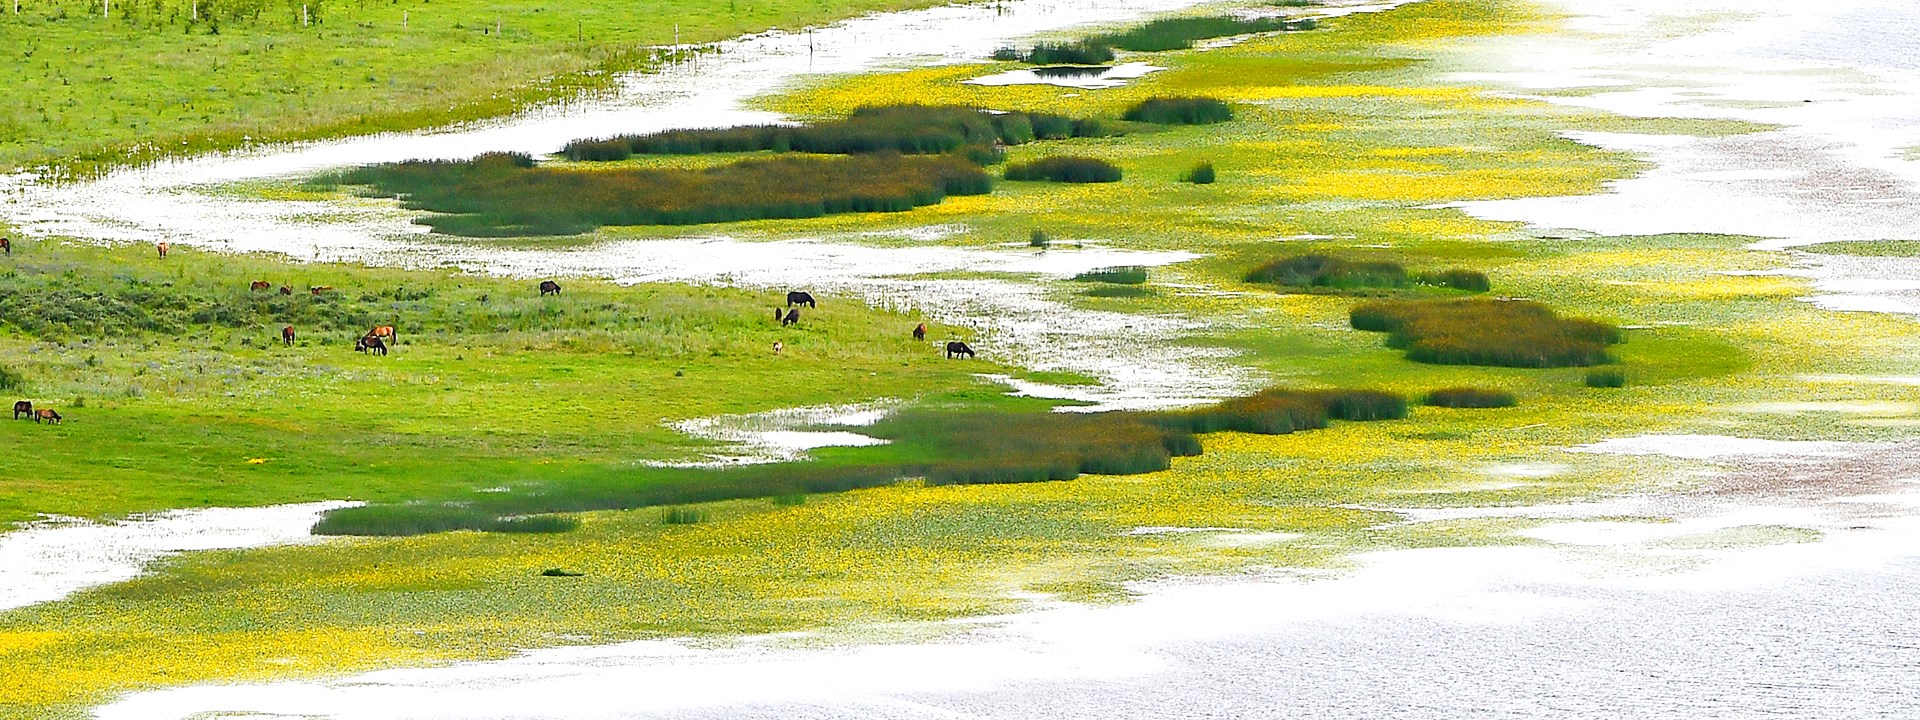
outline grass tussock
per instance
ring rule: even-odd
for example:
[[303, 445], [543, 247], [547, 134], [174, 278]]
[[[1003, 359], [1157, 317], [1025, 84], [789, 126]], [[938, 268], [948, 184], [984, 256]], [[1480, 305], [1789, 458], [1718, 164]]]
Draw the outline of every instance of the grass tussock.
[[1096, 36], [1092, 41], [1119, 49], [1140, 52], [1153, 52], [1188, 49], [1201, 40], [1265, 32], [1306, 30], [1314, 28], [1313, 20], [1290, 20], [1275, 17], [1241, 18], [1229, 16], [1181, 17], [1155, 20], [1119, 33]]
[[1613, 325], [1588, 319], [1562, 318], [1545, 306], [1535, 301], [1471, 298], [1444, 300], [1385, 300], [1362, 303], [1350, 311], [1350, 325], [1357, 330], [1388, 333], [1387, 346], [1404, 350], [1409, 360], [1434, 364], [1536, 368], [1589, 366], [1613, 362], [1607, 346], [1624, 341], [1620, 330]]
[[1002, 61], [1016, 61], [1039, 65], [1095, 65], [1110, 62], [1115, 58], [1112, 47], [1096, 40], [1089, 39], [1080, 41], [1040, 43], [1024, 52], [1012, 47], [1004, 47], [995, 51], [991, 58]]
[[926, 411], [898, 413], [865, 430], [871, 435], [891, 441], [886, 452], [914, 458], [896, 462], [858, 463], [805, 462], [709, 469], [639, 468], [612, 475], [560, 480], [507, 492], [475, 493], [456, 502], [362, 506], [330, 512], [314, 531], [324, 535], [407, 535], [466, 529], [510, 532], [506, 518], [595, 510], [661, 507], [663, 524], [695, 524], [707, 518], [697, 503], [766, 497], [779, 504], [804, 502], [804, 495], [884, 486], [919, 477], [931, 485], [1023, 483], [1072, 480], [1083, 474], [1125, 475], [1167, 470], [1174, 458], [1200, 454], [1200, 434], [1223, 431], [1281, 434], [1324, 428], [1334, 420], [1371, 421], [1405, 418], [1408, 404], [1401, 396], [1370, 390], [1271, 391], [1182, 412], [1039, 413]]
[[1148, 269], [1141, 266], [1119, 266], [1092, 270], [1075, 275], [1073, 280], [1080, 281], [1099, 282], [1124, 285], [1135, 285], [1144, 284], [1148, 279]]
[[916, 157], [893, 154], [862, 155], [842, 158], [790, 157], [751, 160], [705, 169], [631, 169], [588, 171], [536, 166], [528, 155], [490, 154], [464, 161], [419, 161], [371, 166], [342, 172], [316, 181], [319, 186], [367, 186], [371, 196], [400, 197], [407, 208], [438, 213], [419, 220], [442, 233], [481, 237], [569, 235], [608, 225], [681, 225], [767, 219], [804, 218], [851, 212], [898, 212], [937, 203], [949, 196], [985, 194], [991, 190], [991, 177], [970, 162], [952, 157]]
[[1063, 156], [1050, 156], [1025, 163], [1010, 163], [1004, 171], [1004, 178], [1010, 181], [1045, 181], [1069, 183], [1103, 183], [1116, 182], [1122, 179], [1122, 171], [1116, 166], [1106, 161], [1094, 158]]
[[1501, 390], [1461, 386], [1437, 389], [1425, 394], [1422, 399], [1423, 404], [1434, 407], [1455, 408], [1471, 408], [1478, 409], [1515, 407], [1519, 402], [1513, 393]]
[[1167, 125], [1204, 125], [1231, 121], [1234, 116], [1231, 106], [1222, 100], [1206, 97], [1152, 97], [1138, 103], [1124, 111], [1123, 118], [1128, 121]]
[[1584, 378], [1585, 385], [1592, 388], [1613, 389], [1625, 387], [1627, 380], [1625, 373], [1621, 370], [1609, 368], [1590, 370]]
[[566, 146], [562, 156], [575, 161], [618, 161], [637, 155], [681, 155], [767, 151], [825, 154], [853, 154], [883, 152], [907, 154], [942, 154], [977, 148], [1076, 137], [1079, 128], [1094, 128], [1061, 115], [1013, 112], [992, 115], [970, 107], [901, 104], [858, 108], [846, 119], [795, 126], [773, 125], [667, 131], [649, 134], [575, 140]]

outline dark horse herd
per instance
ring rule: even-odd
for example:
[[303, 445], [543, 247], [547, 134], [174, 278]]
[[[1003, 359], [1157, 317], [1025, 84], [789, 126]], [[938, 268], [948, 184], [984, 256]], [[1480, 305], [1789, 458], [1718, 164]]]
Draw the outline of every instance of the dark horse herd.
[[[374, 327], [354, 341], [355, 351], [381, 356], [387, 355], [390, 348], [398, 344], [397, 329], [389, 324]], [[774, 320], [783, 327], [799, 325], [801, 308], [818, 309], [817, 301], [809, 292], [791, 291], [786, 294], [786, 306], [773, 308]], [[37, 423], [61, 424], [63, 416], [53, 408], [36, 408], [30, 400], [20, 400], [13, 405], [13, 419], [31, 419]], [[944, 344], [947, 359], [975, 357], [975, 351], [964, 342], [952, 339]], [[557, 282], [545, 279], [537, 285], [541, 296], [559, 296], [563, 290]], [[288, 324], [281, 329], [281, 340], [286, 347], [293, 347], [297, 337], [297, 329]], [[266, 280], [256, 280], [249, 283], [249, 292], [272, 292], [276, 286]], [[911, 330], [914, 341], [926, 341], [928, 331], [925, 323], [919, 323]], [[318, 297], [335, 291], [331, 286], [314, 286], [307, 289], [311, 295]], [[0, 254], [11, 255], [13, 247], [10, 238], [0, 236]], [[154, 246], [160, 258], [166, 258], [170, 247], [162, 241]], [[280, 295], [293, 295], [293, 289], [289, 285], [278, 285]], [[774, 353], [779, 354], [785, 343], [775, 342]]]

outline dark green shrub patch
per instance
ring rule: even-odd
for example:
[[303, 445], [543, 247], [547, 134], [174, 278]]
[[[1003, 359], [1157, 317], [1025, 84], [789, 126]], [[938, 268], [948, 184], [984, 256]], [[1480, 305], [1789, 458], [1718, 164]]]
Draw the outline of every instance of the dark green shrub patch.
[[1145, 283], [1148, 278], [1148, 272], [1145, 267], [1137, 266], [1120, 266], [1116, 267], [1101, 268], [1081, 273], [1075, 276], [1072, 280], [1099, 282], [1128, 285], [1136, 285]]
[[1333, 420], [1369, 421], [1405, 418], [1407, 401], [1397, 395], [1369, 390], [1269, 391], [1204, 408], [1173, 412], [1040, 413], [923, 411], [899, 413], [865, 430], [869, 434], [892, 441], [885, 452], [914, 459], [870, 464], [807, 462], [711, 469], [640, 468], [596, 477], [560, 480], [507, 492], [475, 493], [455, 503], [378, 505], [332, 511], [314, 530], [320, 534], [405, 535], [464, 529], [503, 531], [523, 530], [514, 525], [552, 517], [547, 513], [661, 507], [663, 524], [703, 523], [706, 512], [689, 505], [724, 500], [768, 497], [778, 504], [800, 504], [805, 495], [877, 487], [921, 477], [930, 485], [1023, 483], [1071, 480], [1083, 474], [1125, 475], [1165, 470], [1174, 458], [1201, 454], [1200, 434], [1221, 431], [1279, 434], [1324, 428]]
[[1155, 20], [1120, 33], [1097, 36], [1091, 41], [1125, 50], [1143, 52], [1167, 51], [1191, 48], [1197, 40], [1202, 40], [1263, 32], [1312, 29], [1312, 20], [1290, 21], [1282, 18], [1266, 17], [1246, 19], [1228, 16], [1212, 17], [1186, 17]]
[[1489, 280], [1482, 272], [1467, 269], [1454, 268], [1442, 271], [1421, 274], [1418, 281], [1423, 284], [1438, 287], [1442, 287], [1472, 292], [1486, 292], [1491, 289]]
[[802, 218], [852, 212], [899, 212], [939, 202], [949, 195], [981, 195], [991, 191], [991, 179], [976, 166], [958, 158], [881, 154], [836, 158], [788, 157], [750, 160], [701, 170], [629, 169], [598, 171], [537, 167], [524, 155], [489, 154], [467, 161], [420, 161], [364, 167], [317, 180], [317, 185], [368, 185], [370, 195], [401, 198], [407, 208], [440, 213], [419, 220], [439, 232], [480, 237], [576, 234], [604, 225], [679, 225], [764, 219]]
[[1120, 168], [1105, 161], [1093, 158], [1061, 156], [1051, 156], [1029, 162], [1009, 164], [1004, 172], [1005, 179], [1012, 181], [1046, 181], [1072, 183], [1098, 183], [1117, 182], [1123, 177]]
[[561, 152], [569, 161], [619, 161], [635, 155], [680, 155], [762, 151], [831, 154], [894, 152], [905, 154], [939, 154], [1003, 144], [1018, 145], [1040, 139], [1062, 139], [1075, 136], [1074, 120], [1062, 116], [1014, 112], [990, 114], [974, 108], [951, 106], [892, 105], [861, 107], [842, 120], [799, 125], [776, 125], [666, 131], [651, 134], [575, 140]]
[[581, 572], [571, 571], [561, 568], [549, 568], [542, 571], [540, 575], [544, 577], [580, 577], [585, 575]]
[[1196, 165], [1183, 176], [1183, 181], [1195, 184], [1213, 184], [1216, 180], [1216, 172], [1212, 162], [1203, 162]]
[[0, 391], [10, 391], [19, 389], [25, 387], [25, 377], [20, 373], [4, 365], [0, 365]]
[[1462, 386], [1437, 389], [1426, 394], [1422, 400], [1423, 404], [1436, 407], [1455, 408], [1501, 408], [1517, 406], [1517, 399], [1513, 393], [1501, 390], [1467, 387]]
[[1124, 112], [1123, 119], [1130, 121], [1158, 124], [1201, 125], [1225, 122], [1233, 119], [1233, 111], [1227, 103], [1218, 99], [1203, 97], [1154, 97], [1140, 102]]
[[1609, 389], [1625, 387], [1626, 383], [1626, 377], [1624, 372], [1617, 369], [1606, 368], [1589, 371], [1585, 377], [1585, 383], [1588, 387]]
[[1323, 288], [1340, 290], [1357, 289], [1386, 289], [1404, 287], [1407, 283], [1407, 273], [1400, 264], [1383, 261], [1360, 261], [1319, 254], [1308, 254], [1281, 258], [1262, 265], [1249, 272], [1245, 280], [1252, 283], [1265, 283], [1298, 288]]
[[1388, 333], [1387, 346], [1404, 350], [1409, 360], [1434, 364], [1539, 368], [1592, 366], [1612, 362], [1607, 346], [1624, 341], [1618, 327], [1593, 320], [1562, 318], [1542, 304], [1533, 301], [1469, 298], [1446, 300], [1385, 300], [1362, 303], [1351, 310], [1350, 325], [1357, 330]]

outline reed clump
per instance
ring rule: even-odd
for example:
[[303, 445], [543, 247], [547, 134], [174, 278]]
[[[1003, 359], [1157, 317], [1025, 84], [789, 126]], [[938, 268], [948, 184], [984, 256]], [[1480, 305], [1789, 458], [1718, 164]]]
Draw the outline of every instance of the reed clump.
[[1202, 162], [1197, 164], [1182, 176], [1182, 181], [1194, 184], [1213, 184], [1217, 178], [1214, 166], [1211, 162]]
[[1139, 102], [1125, 111], [1122, 117], [1128, 121], [1167, 125], [1203, 125], [1231, 121], [1234, 116], [1230, 105], [1218, 99], [1206, 97], [1153, 97]]
[[1484, 273], [1470, 269], [1454, 268], [1441, 271], [1424, 273], [1419, 276], [1419, 282], [1428, 286], [1442, 287], [1471, 292], [1488, 292], [1491, 288], [1490, 281]]
[[914, 459], [870, 464], [810, 462], [709, 469], [643, 468], [602, 476], [562, 480], [502, 493], [477, 493], [457, 503], [362, 506], [330, 512], [314, 532], [339, 535], [406, 535], [464, 529], [514, 531], [510, 523], [548, 517], [553, 513], [659, 507], [665, 524], [691, 524], [706, 521], [706, 512], [692, 505], [725, 500], [770, 498], [781, 505], [810, 494], [879, 487], [918, 477], [930, 485], [1023, 483], [1071, 480], [1083, 474], [1127, 475], [1168, 469], [1174, 458], [1201, 454], [1200, 434], [1222, 431], [1280, 434], [1323, 428], [1334, 420], [1371, 421], [1405, 418], [1408, 403], [1399, 395], [1371, 390], [1272, 390], [1203, 408], [1177, 412], [1041, 413], [923, 411], [898, 413], [865, 430], [868, 434], [890, 440], [889, 450]]
[[563, 156], [574, 161], [620, 161], [636, 155], [681, 155], [769, 151], [826, 154], [852, 154], [884, 152], [907, 154], [941, 154], [1000, 145], [1019, 145], [1038, 140], [1075, 138], [1077, 122], [1065, 116], [1017, 112], [989, 114], [970, 107], [903, 104], [860, 107], [845, 119], [799, 125], [768, 125], [710, 129], [673, 130], [647, 134], [575, 140], [562, 149]]
[[1422, 398], [1423, 404], [1436, 407], [1471, 409], [1501, 408], [1513, 407], [1518, 404], [1517, 397], [1509, 391], [1463, 386], [1436, 389], [1427, 393]]
[[750, 160], [699, 170], [663, 169], [579, 170], [536, 166], [527, 155], [490, 154], [464, 161], [419, 161], [363, 167], [323, 178], [315, 184], [365, 186], [372, 197], [399, 197], [407, 208], [438, 213], [418, 220], [438, 232], [479, 237], [569, 235], [608, 225], [681, 225], [766, 219], [808, 218], [848, 212], [897, 212], [937, 203], [949, 196], [985, 194], [991, 190], [991, 178], [976, 165], [955, 157], [918, 157], [887, 153], [834, 158], [784, 157]]
[[1002, 61], [1016, 61], [1039, 65], [1096, 65], [1112, 61], [1115, 56], [1111, 47], [1096, 40], [1089, 39], [1080, 41], [1040, 43], [1024, 52], [1012, 47], [1002, 47], [991, 55], [992, 59]]
[[1607, 347], [1625, 340], [1618, 327], [1594, 320], [1562, 317], [1535, 301], [1480, 298], [1440, 300], [1380, 300], [1359, 304], [1350, 311], [1350, 325], [1357, 330], [1388, 333], [1387, 346], [1404, 350], [1408, 360], [1433, 364], [1535, 368], [1592, 366], [1613, 362]]
[[1290, 20], [1275, 17], [1243, 18], [1228, 16], [1184, 17], [1155, 20], [1119, 33], [1096, 36], [1092, 41], [1123, 50], [1142, 52], [1152, 52], [1187, 49], [1200, 40], [1264, 32], [1306, 30], [1314, 27], [1312, 20]]
[[1621, 370], [1609, 368], [1590, 370], [1586, 375], [1584, 381], [1587, 386], [1592, 388], [1613, 389], [1625, 387], [1627, 380], [1625, 373]]
[[1278, 285], [1299, 288], [1316, 288], [1337, 290], [1401, 288], [1408, 284], [1407, 272], [1400, 264], [1386, 261], [1363, 261], [1321, 254], [1306, 254], [1279, 258], [1257, 267], [1245, 276], [1246, 282]]
[[1148, 279], [1148, 269], [1142, 266], [1117, 266], [1097, 269], [1083, 272], [1073, 277], [1074, 281], [1099, 282], [1124, 285], [1135, 285], [1144, 284]]
[[1116, 166], [1106, 161], [1094, 158], [1066, 156], [1050, 156], [1024, 163], [1010, 163], [1004, 171], [1004, 179], [1011, 181], [1045, 181], [1069, 183], [1103, 183], [1116, 182], [1122, 179], [1122, 171]]

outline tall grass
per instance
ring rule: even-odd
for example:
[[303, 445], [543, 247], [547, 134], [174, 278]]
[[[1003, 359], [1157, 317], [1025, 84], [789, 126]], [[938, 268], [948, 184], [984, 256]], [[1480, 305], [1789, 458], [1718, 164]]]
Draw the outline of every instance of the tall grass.
[[1096, 40], [1083, 40], [1074, 42], [1039, 43], [1024, 53], [1012, 47], [1004, 47], [997, 50], [991, 56], [994, 60], [1017, 61], [1040, 65], [1066, 64], [1071, 65], [1094, 65], [1112, 61], [1115, 57], [1111, 47]]
[[1412, 275], [1399, 263], [1388, 261], [1366, 261], [1322, 254], [1305, 254], [1279, 258], [1258, 266], [1243, 277], [1247, 282], [1272, 284], [1293, 288], [1343, 291], [1400, 289], [1416, 283], [1471, 292], [1487, 292], [1491, 284], [1484, 274], [1474, 270], [1458, 268]]
[[1361, 261], [1320, 254], [1307, 254], [1280, 258], [1258, 266], [1244, 277], [1247, 282], [1269, 284], [1301, 288], [1323, 288], [1341, 290], [1367, 288], [1371, 289], [1404, 287], [1408, 280], [1406, 270], [1397, 263], [1382, 261]]
[[895, 414], [866, 430], [869, 434], [892, 441], [887, 452], [909, 456], [911, 460], [870, 463], [793, 463], [714, 469], [641, 468], [608, 476], [562, 480], [503, 493], [477, 493], [453, 502], [365, 506], [332, 511], [314, 530], [320, 534], [403, 535], [466, 529], [498, 531], [509, 529], [501, 518], [592, 510], [664, 507], [662, 521], [669, 524], [700, 522], [707, 516], [692, 504], [746, 498], [784, 498], [883, 486], [918, 477], [933, 485], [1022, 483], [1072, 480], [1083, 474], [1125, 475], [1165, 470], [1174, 458], [1201, 454], [1200, 434], [1222, 431], [1281, 434], [1324, 428], [1334, 420], [1371, 421], [1405, 418], [1407, 401], [1390, 393], [1362, 390], [1271, 390], [1204, 408], [1178, 412], [1043, 413], [915, 411]]
[[371, 166], [338, 173], [315, 181], [316, 186], [351, 185], [368, 187], [370, 196], [400, 197], [408, 208], [439, 213], [419, 220], [442, 233], [481, 237], [557, 235], [577, 234], [605, 225], [681, 225], [763, 219], [803, 218], [850, 212], [899, 212], [939, 202], [949, 195], [983, 195], [991, 190], [991, 180], [978, 166], [953, 157], [915, 157], [881, 154], [835, 158], [787, 157], [751, 160], [700, 170], [661, 169], [577, 170], [536, 166], [528, 155], [490, 154], [464, 161], [419, 161]]
[[1233, 119], [1233, 111], [1226, 102], [1214, 98], [1202, 97], [1152, 97], [1133, 105], [1123, 113], [1124, 120], [1157, 124], [1201, 125], [1225, 122]]
[[1116, 166], [1106, 161], [1093, 158], [1062, 156], [1050, 156], [1024, 163], [1010, 163], [1004, 171], [1004, 178], [1010, 181], [1046, 181], [1070, 183], [1101, 183], [1116, 182], [1122, 179], [1122, 171]]
[[1449, 408], [1503, 408], [1516, 406], [1519, 402], [1513, 393], [1502, 390], [1459, 386], [1437, 389], [1429, 392], [1423, 396], [1422, 401], [1424, 405]]
[[1141, 266], [1119, 266], [1115, 267], [1102, 268], [1080, 273], [1072, 279], [1076, 281], [1083, 281], [1100, 282], [1127, 285], [1136, 285], [1145, 283], [1148, 278], [1148, 270]]
[[851, 154], [889, 151], [905, 154], [938, 154], [997, 144], [1018, 145], [1034, 141], [1075, 137], [1075, 122], [1067, 117], [1042, 113], [987, 114], [973, 107], [906, 105], [863, 106], [844, 119], [796, 126], [772, 125], [712, 129], [674, 130], [648, 134], [576, 140], [566, 146], [562, 155], [574, 161], [615, 161], [638, 155], [676, 155], [762, 151], [831, 154]]
[[1155, 20], [1119, 33], [1096, 36], [1091, 41], [1128, 51], [1151, 52], [1175, 50], [1191, 48], [1199, 40], [1274, 31], [1311, 29], [1311, 21], [1291, 21], [1276, 17], [1242, 18], [1227, 16], [1210, 17], [1181, 17]]
[[1350, 325], [1358, 330], [1388, 333], [1387, 346], [1404, 350], [1408, 360], [1434, 364], [1538, 368], [1592, 366], [1613, 361], [1606, 347], [1624, 341], [1618, 327], [1594, 320], [1561, 318], [1546, 306], [1533, 301], [1470, 298], [1445, 300], [1386, 300], [1363, 303], [1350, 310]]

